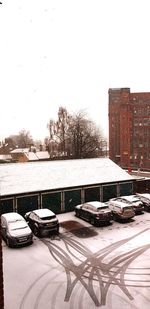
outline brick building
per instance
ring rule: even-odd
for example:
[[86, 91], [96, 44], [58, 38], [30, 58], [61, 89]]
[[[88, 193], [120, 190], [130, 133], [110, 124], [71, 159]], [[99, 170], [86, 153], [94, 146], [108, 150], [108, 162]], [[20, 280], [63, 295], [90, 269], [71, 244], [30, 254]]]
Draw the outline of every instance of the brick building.
[[133, 168], [145, 170], [150, 170], [150, 93], [131, 93], [129, 88], [110, 88], [109, 91], [109, 155], [110, 159], [124, 168]]

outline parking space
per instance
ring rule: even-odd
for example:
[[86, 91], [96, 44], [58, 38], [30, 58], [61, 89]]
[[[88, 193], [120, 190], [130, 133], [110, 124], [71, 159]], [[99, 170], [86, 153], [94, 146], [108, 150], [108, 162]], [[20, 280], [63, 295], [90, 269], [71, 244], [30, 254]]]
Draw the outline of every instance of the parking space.
[[85, 309], [87, 305], [89, 309], [97, 308], [114, 309], [125, 309], [140, 308], [149, 309], [150, 305], [150, 264], [149, 260], [150, 252], [150, 213], [144, 213], [135, 217], [130, 221], [125, 223], [113, 222], [107, 226], [98, 227], [94, 227], [81, 219], [75, 217], [74, 212], [58, 215], [60, 226], [60, 234], [41, 238], [35, 237], [32, 245], [19, 248], [8, 248], [3, 241], [4, 290], [5, 304], [5, 309], [77, 309]]

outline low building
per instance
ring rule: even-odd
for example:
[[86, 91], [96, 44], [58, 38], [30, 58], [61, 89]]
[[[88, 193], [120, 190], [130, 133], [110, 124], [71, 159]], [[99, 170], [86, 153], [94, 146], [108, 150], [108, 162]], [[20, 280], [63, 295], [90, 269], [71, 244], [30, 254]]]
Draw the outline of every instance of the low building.
[[28, 211], [43, 207], [49, 208], [56, 213], [68, 212], [74, 210], [75, 205], [94, 200], [102, 201], [106, 201], [112, 197], [120, 195], [132, 194], [134, 190], [134, 184], [135, 178], [120, 167], [108, 158], [98, 158], [94, 159], [87, 159], [65, 160], [38, 162], [17, 163], [1, 164], [0, 167], [0, 175], [1, 213], [13, 211], [16, 211], [23, 215]]
[[48, 151], [30, 151], [30, 149], [28, 148], [16, 148], [10, 152], [11, 158], [13, 162], [26, 162], [33, 161], [46, 160], [50, 159], [50, 155], [49, 155]]
[[0, 154], [0, 163], [7, 163], [12, 161], [11, 155], [7, 154]]

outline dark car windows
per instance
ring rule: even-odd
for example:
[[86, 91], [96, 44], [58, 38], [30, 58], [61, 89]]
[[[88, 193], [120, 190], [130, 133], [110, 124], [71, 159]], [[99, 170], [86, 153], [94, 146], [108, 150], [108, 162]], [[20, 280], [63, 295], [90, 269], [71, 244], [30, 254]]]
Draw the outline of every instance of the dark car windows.
[[100, 211], [104, 209], [108, 209], [108, 206], [105, 206], [97, 208], [97, 211]]
[[38, 220], [37, 215], [31, 212], [29, 216], [30, 219], [34, 220]]
[[55, 214], [54, 216], [41, 217], [41, 220], [46, 220], [44, 221], [48, 220], [51, 220], [56, 218]]

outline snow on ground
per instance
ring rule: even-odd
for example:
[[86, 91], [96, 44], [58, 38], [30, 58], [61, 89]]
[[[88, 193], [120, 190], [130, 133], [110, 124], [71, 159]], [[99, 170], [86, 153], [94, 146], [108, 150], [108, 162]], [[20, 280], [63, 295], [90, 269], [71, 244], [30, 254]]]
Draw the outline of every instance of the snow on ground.
[[149, 242], [150, 234], [150, 213], [144, 213], [137, 216], [129, 222], [121, 223], [112, 221], [112, 225], [100, 227], [93, 227], [88, 223], [80, 219], [75, 217], [74, 212], [57, 215], [60, 222], [60, 236], [53, 235], [41, 239], [34, 237], [33, 245], [15, 249], [8, 248], [3, 241], [4, 285], [5, 309], [77, 309], [93, 308], [116, 309], [150, 308], [150, 279], [149, 274], [150, 264], [149, 260], [150, 252], [150, 246]]

